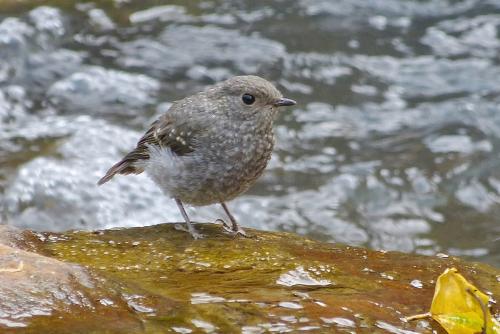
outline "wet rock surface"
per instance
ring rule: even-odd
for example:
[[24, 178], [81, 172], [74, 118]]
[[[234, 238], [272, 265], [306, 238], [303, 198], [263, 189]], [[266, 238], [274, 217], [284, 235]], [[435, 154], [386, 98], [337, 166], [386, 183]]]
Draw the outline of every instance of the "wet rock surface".
[[[220, 224], [205, 224], [196, 226], [208, 237], [194, 241], [184, 232], [176, 230], [171, 223], [152, 227], [88, 232], [79, 231], [60, 234], [9, 230], [10, 240], [16, 240], [16, 245], [37, 253], [30, 252], [9, 246], [3, 239], [0, 246], [0, 330], [4, 333], [204, 333], [255, 333], [304, 331], [314, 333], [434, 333], [444, 333], [436, 323], [425, 321], [406, 323], [402, 317], [426, 312], [430, 306], [436, 278], [448, 267], [455, 267], [482, 290], [496, 298], [500, 297], [499, 270], [486, 265], [470, 263], [451, 257], [426, 257], [393, 252], [383, 252], [314, 241], [291, 234], [251, 231], [252, 239], [233, 238], [223, 233]], [[499, 316], [499, 305], [493, 305], [493, 315]]]
[[[79, 265], [61, 261], [39, 254], [21, 249], [17, 246], [34, 251], [40, 251], [40, 240], [45, 237], [27, 231], [23, 232], [0, 226], [2, 237], [0, 244], [0, 327], [1, 333], [20, 332], [39, 332], [54, 333], [50, 328], [60, 332], [64, 331], [64, 323], [73, 325], [76, 331], [82, 324], [87, 332], [93, 329], [104, 331], [108, 328], [113, 330], [126, 328], [133, 331], [141, 327], [139, 321], [128, 313], [118, 292], [116, 284], [109, 282], [91, 274], [88, 270]], [[124, 321], [122, 325], [109, 325], [119, 320]], [[122, 306], [114, 309], [109, 308], [110, 305]], [[90, 318], [95, 323], [87, 322]]]

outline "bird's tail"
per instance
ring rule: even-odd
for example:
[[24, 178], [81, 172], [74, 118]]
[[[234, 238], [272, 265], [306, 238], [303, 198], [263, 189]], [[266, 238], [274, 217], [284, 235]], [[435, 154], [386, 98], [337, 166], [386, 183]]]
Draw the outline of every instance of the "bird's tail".
[[144, 170], [143, 168], [136, 166], [135, 162], [137, 162], [135, 159], [131, 159], [128, 154], [120, 161], [111, 167], [101, 179], [97, 183], [97, 185], [101, 185], [107, 182], [113, 178], [117, 174], [125, 174], [123, 175], [132, 174], [141, 174]]

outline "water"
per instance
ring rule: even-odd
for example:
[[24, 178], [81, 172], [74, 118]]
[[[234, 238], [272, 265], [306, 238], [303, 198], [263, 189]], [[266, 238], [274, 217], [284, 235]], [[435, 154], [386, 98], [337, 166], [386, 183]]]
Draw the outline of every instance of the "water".
[[[6, 1], [0, 5], [0, 194], [8, 224], [40, 230], [92, 229], [149, 224], [182, 220], [173, 202], [163, 196], [145, 176], [118, 177], [101, 188], [94, 185], [107, 168], [132, 147], [148, 124], [169, 107], [172, 101], [232, 75], [257, 74], [276, 82], [285, 95], [299, 101], [297, 108], [282, 113], [277, 123], [278, 146], [267, 171], [255, 188], [229, 204], [243, 225], [260, 229], [292, 231], [315, 238], [383, 249], [427, 254], [446, 253], [500, 265], [500, 111], [500, 2], [491, 0], [436, 1], [364, 0], [334, 1], [318, 0], [248, 1], [171, 1], [167, 6], [157, 1], [115, 1], [89, 3], [53, 2]], [[196, 221], [213, 221], [224, 213], [217, 207], [206, 207], [189, 211]]]

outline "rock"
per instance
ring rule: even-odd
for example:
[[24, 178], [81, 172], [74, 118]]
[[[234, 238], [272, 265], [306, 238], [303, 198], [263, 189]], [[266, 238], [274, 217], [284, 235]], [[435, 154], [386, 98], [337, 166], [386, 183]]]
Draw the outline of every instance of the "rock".
[[[22, 245], [29, 248], [45, 239], [43, 235], [36, 235], [27, 231], [23, 232], [0, 225], [0, 333], [21, 332], [31, 332], [35, 327], [35, 332], [58, 333], [69, 332], [63, 328], [69, 323], [73, 329], [81, 327], [87, 332], [93, 330], [131, 332], [139, 331], [141, 327], [141, 319], [130, 312], [129, 303], [115, 283], [94, 275], [84, 267], [23, 250], [3, 243]], [[86, 318], [88, 314], [92, 314], [92, 321], [88, 323]]]
[[[105, 333], [156, 333], [160, 332], [195, 333], [250, 333], [310, 331], [320, 333], [350, 331], [358, 333], [390, 332], [399, 333], [444, 333], [436, 323], [401, 321], [404, 316], [427, 312], [430, 306], [436, 278], [448, 267], [454, 267], [483, 291], [491, 293], [494, 298], [500, 296], [499, 270], [483, 264], [468, 263], [454, 257], [430, 257], [392, 252], [384, 252], [314, 241], [288, 233], [250, 231], [253, 239], [233, 238], [222, 233], [221, 225], [201, 223], [197, 226], [207, 238], [193, 241], [187, 233], [176, 230], [171, 223], [156, 226], [91, 232], [46, 233], [10, 232], [20, 247], [29, 247], [34, 253], [4, 245], [5, 240], [0, 239], [0, 331], [20, 333], [67, 333], [82, 332]], [[493, 314], [498, 314], [500, 307], [493, 305]]]

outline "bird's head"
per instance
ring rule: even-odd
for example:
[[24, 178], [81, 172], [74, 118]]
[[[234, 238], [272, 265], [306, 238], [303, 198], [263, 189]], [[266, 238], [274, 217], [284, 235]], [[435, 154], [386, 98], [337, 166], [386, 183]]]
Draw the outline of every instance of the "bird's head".
[[260, 77], [250, 75], [248, 76], [235, 76], [214, 86], [211, 90], [213, 94], [217, 96], [225, 107], [223, 112], [231, 119], [236, 120], [249, 120], [259, 122], [272, 122], [277, 114], [279, 107], [296, 105], [295, 101], [284, 97], [278, 89], [270, 82]]

